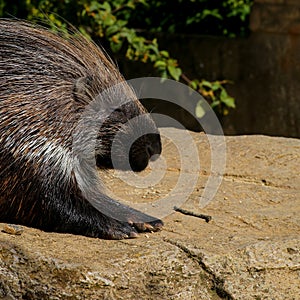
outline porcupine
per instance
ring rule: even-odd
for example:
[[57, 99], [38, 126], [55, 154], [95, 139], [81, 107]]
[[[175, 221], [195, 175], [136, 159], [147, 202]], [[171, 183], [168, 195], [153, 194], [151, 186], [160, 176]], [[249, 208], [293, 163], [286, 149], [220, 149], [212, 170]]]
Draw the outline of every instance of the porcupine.
[[[159, 230], [163, 224], [161, 220], [154, 218], [118, 202], [106, 195], [97, 183], [98, 178], [84, 178], [90, 174], [86, 171], [82, 159], [74, 154], [73, 145], [74, 133], [86, 108], [105, 90], [111, 89], [122, 98], [131, 99], [116, 104], [106, 97], [100, 97], [100, 103], [96, 104], [110, 113], [100, 118], [93, 154], [98, 166], [104, 168], [111, 168], [115, 167], [111, 157], [112, 144], [118, 132], [122, 132], [116, 159], [121, 170], [128, 167], [121, 165], [127, 155], [121, 141], [130, 142], [129, 160], [132, 171], [141, 171], [146, 167], [150, 158], [161, 153], [161, 144], [159, 132], [152, 119], [147, 113], [108, 55], [92, 42], [80, 35], [64, 37], [59, 33], [54, 33], [42, 27], [24, 21], [0, 20], [0, 184], [0, 221], [21, 224], [49, 231], [69, 233], [111, 239], [118, 239], [136, 237], [138, 232]], [[146, 128], [148, 133], [139, 137], [134, 141], [130, 141], [141, 127]], [[128, 124], [129, 120], [134, 120], [134, 126]], [[79, 145], [84, 149], [87, 145]]]

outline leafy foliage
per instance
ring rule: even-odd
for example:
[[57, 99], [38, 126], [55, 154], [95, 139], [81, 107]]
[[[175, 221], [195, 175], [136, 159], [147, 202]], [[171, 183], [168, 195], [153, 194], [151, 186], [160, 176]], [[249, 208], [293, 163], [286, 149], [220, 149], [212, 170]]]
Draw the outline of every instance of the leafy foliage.
[[197, 81], [199, 80], [192, 80], [194, 81], [189, 81], [189, 85], [194, 89], [199, 91], [206, 99], [211, 99], [211, 104], [212, 108], [216, 109], [218, 114], [220, 114], [227, 115], [229, 112], [228, 108], [235, 108], [235, 103], [234, 98], [229, 95], [223, 85], [231, 82], [227, 81], [228, 80], [210, 82], [206, 80]]
[[[171, 57], [168, 51], [160, 49], [156, 39], [148, 39], [139, 31], [133, 28], [150, 28], [154, 31], [176, 31], [182, 27], [182, 17], [178, 13], [183, 6], [186, 10], [185, 19], [185, 28], [193, 27], [206, 20], [216, 19], [220, 20], [224, 19], [222, 12], [226, 8], [228, 12], [226, 18], [238, 18], [244, 21], [249, 13], [249, 0], [223, 0], [221, 6], [216, 5], [216, 1], [200, 0], [171, 0], [158, 1], [148, 0], [119, 0], [107, 1], [85, 0], [23, 0], [19, 1], [11, 0], [0, 0], [0, 12], [2, 16], [11, 15], [37, 22], [44, 22], [51, 25], [52, 29], [60, 28], [67, 31], [71, 23], [78, 28], [86, 37], [97, 40], [110, 47], [111, 51], [115, 53], [123, 51], [129, 60], [151, 64], [160, 77], [183, 81], [187, 83], [194, 89], [199, 91], [211, 104], [218, 114], [226, 115], [230, 108], [235, 108], [234, 99], [229, 96], [224, 86], [229, 82], [225, 80], [212, 82], [197, 79], [191, 80], [182, 72], [177, 60]], [[200, 9], [204, 4], [209, 6], [204, 9]], [[160, 18], [152, 18], [153, 14]], [[227, 29], [223, 26], [223, 34]], [[214, 6], [207, 5], [214, 2]]]
[[[151, 30], [155, 32], [183, 33], [196, 34], [223, 35], [231, 37], [244, 36], [248, 34], [248, 20], [253, 0], [163, 0], [159, 1], [153, 0], [147, 0], [147, 7], [141, 10], [135, 10], [131, 20], [130, 26]], [[159, 16], [159, 18], [153, 18], [153, 16]]]

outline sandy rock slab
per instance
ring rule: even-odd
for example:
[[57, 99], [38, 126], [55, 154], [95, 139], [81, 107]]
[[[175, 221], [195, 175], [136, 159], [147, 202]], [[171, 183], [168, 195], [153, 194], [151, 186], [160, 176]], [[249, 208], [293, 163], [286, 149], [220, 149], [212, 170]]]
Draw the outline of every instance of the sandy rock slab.
[[[279, 299], [300, 300], [300, 140], [261, 136], [248, 136], [226, 137], [226, 167], [221, 185], [213, 199], [204, 207], [199, 207], [199, 197], [203, 192], [211, 174], [211, 149], [209, 141], [204, 134], [192, 133], [173, 129], [173, 136], [184, 139], [188, 133], [192, 138], [198, 150], [200, 166], [199, 171], [195, 167], [196, 159], [190, 158], [191, 170], [183, 166], [175, 143], [167, 138], [163, 140], [164, 147], [163, 154], [166, 164], [164, 175], [157, 184], [146, 188], [138, 188], [127, 185], [116, 177], [114, 173], [100, 174], [111, 192], [118, 198], [126, 197], [134, 202], [154, 201], [169, 194], [175, 187], [181, 173], [195, 173], [198, 177], [192, 190], [183, 202], [181, 207], [187, 210], [212, 216], [212, 220], [208, 223], [196, 217], [173, 212], [164, 218], [165, 227], [161, 232], [142, 234], [136, 239], [117, 241], [110, 241], [66, 234], [49, 233], [25, 227], [20, 232], [18, 228], [13, 228], [10, 233], [0, 231], [0, 299], [182, 299], [241, 299], [246, 300]], [[7, 224], [0, 224], [0, 230], [6, 229]], [[183, 197], [183, 193], [178, 193], [178, 198]]]

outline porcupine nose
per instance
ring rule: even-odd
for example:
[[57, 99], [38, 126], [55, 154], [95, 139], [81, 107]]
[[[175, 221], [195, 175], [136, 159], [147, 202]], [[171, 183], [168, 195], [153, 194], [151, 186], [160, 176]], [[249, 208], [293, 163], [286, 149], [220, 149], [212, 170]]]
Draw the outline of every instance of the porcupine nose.
[[146, 145], [146, 151], [148, 155], [150, 161], [156, 161], [161, 153], [161, 145], [160, 138], [156, 137], [155, 137], [152, 142]]
[[[142, 136], [135, 141], [132, 146], [130, 150], [129, 157], [130, 165], [133, 171], [138, 172], [143, 170], [147, 167], [149, 160], [154, 161], [158, 158], [161, 153], [162, 148], [161, 145], [160, 135], [155, 133], [150, 133], [152, 134], [147, 134]], [[140, 148], [139, 145], [144, 145], [143, 149]], [[135, 153], [139, 153], [139, 155], [135, 155]]]

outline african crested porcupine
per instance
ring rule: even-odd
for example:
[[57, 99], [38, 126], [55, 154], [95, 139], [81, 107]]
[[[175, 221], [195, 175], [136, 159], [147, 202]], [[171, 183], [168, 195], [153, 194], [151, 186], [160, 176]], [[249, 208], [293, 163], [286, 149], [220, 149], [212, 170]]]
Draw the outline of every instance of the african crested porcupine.
[[[133, 171], [140, 171], [144, 169], [153, 155], [159, 155], [161, 151], [161, 144], [159, 132], [150, 116], [146, 112], [134, 93], [109, 58], [94, 44], [78, 34], [66, 37], [35, 25], [20, 21], [0, 20], [0, 185], [0, 222], [10, 222], [39, 228], [43, 230], [70, 233], [102, 238], [117, 239], [137, 236], [137, 232], [158, 230], [162, 225], [161, 221], [113, 200], [103, 192], [95, 172], [91, 171], [90, 159], [84, 156], [84, 152], [91, 152], [95, 163], [98, 167], [128, 169], [128, 165], [123, 162], [128, 160]], [[89, 127], [92, 132], [96, 125], [96, 135], [89, 137]], [[112, 145], [116, 145], [115, 158], [112, 159]], [[85, 112], [91, 109], [95, 114]], [[125, 145], [131, 145], [129, 152]]]

